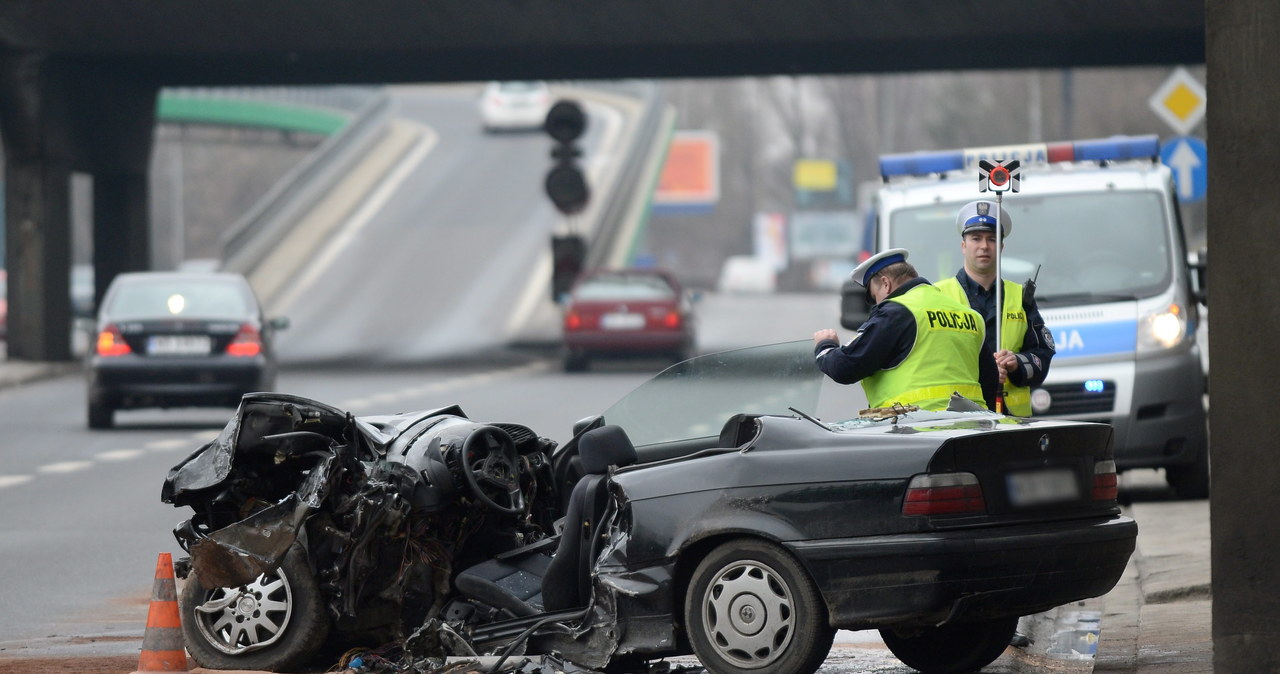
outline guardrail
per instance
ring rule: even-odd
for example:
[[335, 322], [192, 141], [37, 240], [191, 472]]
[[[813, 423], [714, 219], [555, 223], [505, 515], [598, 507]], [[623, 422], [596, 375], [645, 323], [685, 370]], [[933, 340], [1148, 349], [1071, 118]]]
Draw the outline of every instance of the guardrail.
[[636, 130], [624, 152], [620, 170], [599, 214], [599, 219], [594, 228], [595, 236], [589, 245], [585, 267], [592, 268], [607, 266], [616, 246], [622, 243], [619, 238], [625, 231], [632, 231], [626, 226], [626, 219], [634, 201], [643, 189], [650, 187], [644, 176], [644, 171], [648, 163], [646, 159], [662, 131], [662, 115], [663, 100], [658, 87], [650, 83], [638, 83], [637, 87], [642, 87], [641, 92], [627, 91], [626, 95], [635, 95], [643, 101], [644, 107], [637, 121]]
[[382, 135], [391, 116], [391, 97], [384, 91], [379, 91], [374, 97], [361, 106], [341, 130], [331, 135], [313, 152], [276, 182], [269, 192], [232, 226], [223, 238], [223, 269], [248, 275], [262, 260], [290, 232], [290, 227], [325, 193], [332, 188]]

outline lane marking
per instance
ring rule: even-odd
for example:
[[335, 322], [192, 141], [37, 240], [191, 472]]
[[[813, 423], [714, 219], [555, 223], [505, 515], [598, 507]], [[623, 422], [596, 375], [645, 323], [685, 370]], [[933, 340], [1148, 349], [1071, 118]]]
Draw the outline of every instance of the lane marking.
[[85, 469], [93, 465], [93, 461], [63, 461], [44, 465], [37, 468], [37, 472], [44, 473], [48, 473], [63, 474]]
[[133, 459], [143, 455], [145, 451], [141, 449], [118, 449], [99, 452], [95, 458], [105, 461], [121, 461]]
[[32, 480], [34, 476], [28, 475], [0, 475], [0, 488], [4, 488], [23, 484]]
[[273, 303], [277, 314], [288, 315], [293, 305], [327, 269], [342, 251], [394, 195], [396, 191], [432, 150], [438, 141], [438, 134], [430, 127], [405, 120], [399, 121], [419, 128], [421, 135], [417, 143], [401, 160], [324, 247], [311, 263], [306, 266], [296, 280], [288, 286], [281, 297]]
[[430, 394], [440, 394], [449, 392], [454, 390], [479, 387], [499, 379], [523, 377], [546, 371], [551, 367], [548, 361], [537, 361], [532, 363], [494, 371], [461, 376], [429, 384], [410, 386], [394, 391], [385, 392], [365, 397], [345, 400], [335, 404], [339, 409], [350, 410], [356, 408], [390, 404], [398, 401], [421, 397]]
[[[143, 446], [150, 451], [170, 451], [186, 447], [191, 447], [188, 441], [180, 439], [168, 439], [166, 440], [159, 440], [148, 442]], [[205, 434], [200, 434], [200, 437], [205, 437]]]

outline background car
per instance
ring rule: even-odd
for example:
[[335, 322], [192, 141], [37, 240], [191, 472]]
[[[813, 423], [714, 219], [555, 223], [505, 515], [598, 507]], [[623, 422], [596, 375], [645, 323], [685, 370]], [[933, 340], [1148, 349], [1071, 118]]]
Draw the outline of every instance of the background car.
[[509, 81], [505, 82], [491, 82], [485, 87], [479, 106], [483, 128], [487, 132], [502, 130], [538, 130], [542, 128], [547, 114], [552, 104], [552, 96], [547, 84], [541, 81]]
[[272, 337], [274, 332], [288, 326], [287, 318], [264, 319], [259, 302], [244, 277], [237, 274], [201, 272], [142, 272], [117, 275], [105, 294], [87, 359], [88, 397], [88, 425], [92, 428], [110, 428], [117, 409], [194, 406], [235, 407], [244, 393], [273, 390], [277, 369]]
[[695, 354], [696, 332], [693, 305], [696, 295], [687, 294], [674, 275], [665, 270], [628, 268], [615, 270], [599, 270], [586, 273], [577, 280], [566, 303], [563, 320], [566, 371], [583, 371], [589, 368], [591, 358], [598, 356], [667, 356], [681, 362]]

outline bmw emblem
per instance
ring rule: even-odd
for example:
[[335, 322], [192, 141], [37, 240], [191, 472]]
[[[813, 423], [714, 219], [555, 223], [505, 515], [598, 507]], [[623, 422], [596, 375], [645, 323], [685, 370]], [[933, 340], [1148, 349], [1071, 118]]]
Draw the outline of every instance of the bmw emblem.
[[1039, 448], [1042, 453], [1046, 453], [1049, 451], [1050, 443], [1050, 439], [1048, 435], [1044, 433], [1039, 440]]

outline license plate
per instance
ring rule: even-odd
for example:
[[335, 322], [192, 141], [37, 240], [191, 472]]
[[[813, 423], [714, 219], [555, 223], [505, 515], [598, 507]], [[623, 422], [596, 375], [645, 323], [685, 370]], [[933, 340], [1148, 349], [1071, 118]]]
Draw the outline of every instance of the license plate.
[[631, 330], [644, 328], [645, 323], [645, 319], [642, 314], [632, 313], [611, 313], [602, 315], [601, 320], [601, 327], [607, 330]]
[[148, 353], [152, 355], [208, 355], [211, 350], [211, 338], [206, 335], [156, 335], [148, 338]]
[[1006, 476], [1007, 491], [1010, 504], [1016, 506], [1029, 506], [1068, 501], [1079, 498], [1079, 487], [1073, 471], [1064, 468], [1012, 473]]

